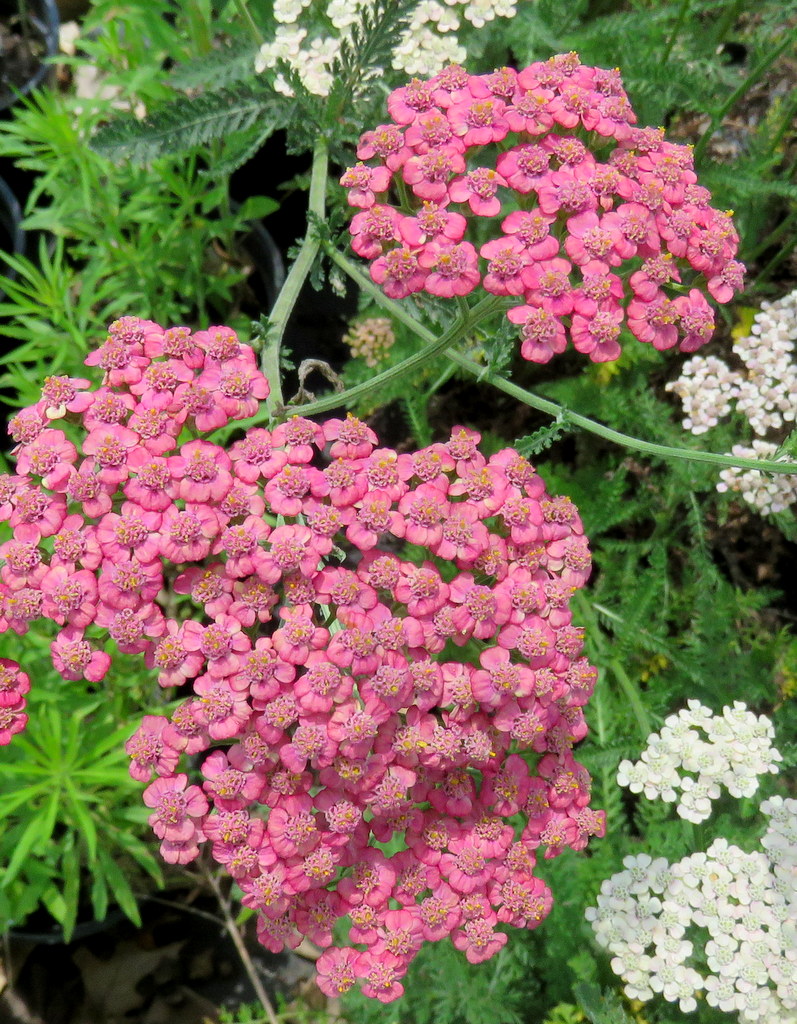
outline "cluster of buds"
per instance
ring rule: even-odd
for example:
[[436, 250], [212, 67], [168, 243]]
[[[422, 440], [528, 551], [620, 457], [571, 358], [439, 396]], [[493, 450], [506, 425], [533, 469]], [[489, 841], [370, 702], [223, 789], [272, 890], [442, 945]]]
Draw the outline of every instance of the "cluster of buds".
[[343, 338], [344, 343], [348, 345], [352, 356], [362, 358], [368, 367], [374, 368], [385, 359], [395, 340], [395, 334], [390, 320], [386, 318], [370, 317], [352, 324]]
[[[393, 121], [363, 134], [356, 153], [360, 161], [340, 178], [351, 205], [360, 209], [351, 221], [352, 249], [371, 262], [370, 275], [392, 299], [423, 292], [436, 296], [465, 296], [476, 288], [520, 300], [506, 315], [520, 328], [522, 356], [542, 364], [566, 349], [569, 338], [576, 350], [599, 362], [618, 359], [623, 324], [638, 339], [660, 350], [696, 351], [712, 337], [715, 314], [695, 280], [699, 276], [714, 299], [724, 304], [741, 288], [744, 268], [735, 258], [739, 239], [728, 214], [711, 208], [709, 191], [697, 184], [691, 148], [665, 141], [662, 129], [639, 128], [617, 71], [585, 67], [573, 52], [515, 71], [506, 67], [478, 77], [453, 64], [427, 81], [416, 79], [389, 94], [388, 109]], [[497, 222], [494, 235], [484, 242], [486, 221]], [[387, 202], [391, 185], [400, 206]]]
[[18, 473], [0, 478], [0, 508], [14, 535], [2, 548], [2, 628], [24, 633], [39, 616], [62, 626], [52, 644], [53, 663], [64, 679], [101, 681], [110, 665], [106, 645], [143, 657], [162, 686], [191, 692], [171, 715], [146, 715], [126, 747], [166, 861], [188, 864], [206, 841], [257, 912], [259, 940], [275, 952], [305, 937], [330, 948], [335, 921], [349, 915], [349, 947], [327, 949], [318, 964], [320, 986], [336, 996], [361, 980], [364, 993], [387, 1002], [402, 993], [401, 979], [422, 943], [450, 936], [472, 963], [490, 958], [507, 940], [500, 926], [535, 927], [551, 908], [551, 893], [534, 872], [537, 855], [550, 857], [604, 833], [604, 816], [589, 808], [590, 776], [573, 758], [572, 746], [587, 733], [583, 712], [597, 675], [582, 654], [583, 631], [571, 623], [570, 597], [589, 577], [590, 556], [577, 511], [568, 498], [550, 496], [532, 466], [511, 448], [483, 457], [476, 432], [457, 426], [448, 440], [411, 454], [380, 447], [370, 427], [351, 416], [318, 424], [296, 415], [272, 431], [252, 426], [226, 449], [206, 439], [209, 432], [252, 414], [269, 389], [251, 350], [224, 326], [194, 333], [127, 316], [111, 326], [107, 341], [86, 361], [104, 370], [103, 386], [93, 391], [83, 379], [48, 378], [39, 401], [11, 421]]

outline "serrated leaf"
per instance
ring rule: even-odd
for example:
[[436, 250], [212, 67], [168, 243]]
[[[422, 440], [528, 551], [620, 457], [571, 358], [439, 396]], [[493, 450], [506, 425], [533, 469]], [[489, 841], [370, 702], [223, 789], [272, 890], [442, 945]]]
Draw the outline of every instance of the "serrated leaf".
[[285, 99], [260, 87], [251, 87], [225, 88], [195, 97], [178, 99], [138, 120], [129, 116], [116, 119], [101, 127], [90, 140], [91, 149], [114, 161], [127, 159], [134, 163], [147, 163], [160, 157], [173, 157], [177, 154], [211, 142], [233, 132], [247, 128], [260, 118], [266, 119], [273, 126], [284, 122]]
[[[230, 133], [225, 139], [225, 152], [220, 158], [214, 162], [212, 167], [200, 170], [200, 177], [214, 180], [227, 178], [252, 158], [280, 125], [275, 123], [266, 122], [262, 124], [257, 123], [242, 131], [235, 133]], [[287, 115], [283, 120], [286, 124], [290, 119]]]
[[634, 1020], [628, 1015], [616, 994], [610, 991], [602, 994], [597, 985], [583, 982], [579, 982], [574, 987], [573, 991], [589, 1021], [593, 1024], [635, 1024]]
[[179, 65], [171, 71], [168, 81], [170, 86], [178, 90], [218, 88], [239, 81], [255, 77], [255, 58], [259, 48], [256, 43], [246, 40], [224, 45], [220, 45], [218, 49], [208, 54], [193, 57], [190, 62]]
[[515, 443], [515, 447], [522, 456], [528, 458], [538, 455], [550, 447], [573, 429], [567, 415], [567, 411], [563, 410], [551, 425], [540, 428], [532, 434], [519, 439]]

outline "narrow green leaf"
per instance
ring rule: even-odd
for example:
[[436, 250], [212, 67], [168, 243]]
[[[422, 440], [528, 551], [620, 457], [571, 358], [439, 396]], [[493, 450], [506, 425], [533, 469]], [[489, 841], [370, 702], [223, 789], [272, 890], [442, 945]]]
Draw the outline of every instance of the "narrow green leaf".
[[105, 876], [101, 873], [95, 871], [92, 878], [91, 897], [92, 907], [96, 920], [103, 920], [107, 914], [109, 898], [108, 888]]
[[86, 843], [89, 863], [93, 864], [97, 856], [98, 839], [97, 830], [91, 815], [85, 807], [83, 798], [77, 791], [71, 780], [67, 778], [64, 783], [68, 794], [67, 805], [74, 819], [74, 826]]
[[279, 203], [269, 196], [249, 196], [240, 207], [238, 211], [238, 215], [241, 220], [258, 220], [264, 218], [279, 208]]
[[130, 920], [140, 926], [141, 920], [139, 910], [134, 896], [127, 880], [121, 870], [113, 860], [104, 850], [99, 850], [99, 862], [97, 871], [102, 871], [116, 901]]
[[22, 869], [28, 856], [37, 844], [45, 845], [50, 836], [46, 834], [48, 817], [41, 813], [37, 813], [28, 823], [22, 832], [6, 869], [3, 873], [0, 883], [0, 887], [5, 888], [15, 879]]
[[77, 848], [73, 843], [66, 846], [62, 859], [62, 868], [64, 880], [63, 893], [65, 908], [63, 919], [61, 920], [65, 941], [70, 941], [77, 919], [79, 905], [80, 883], [80, 860]]

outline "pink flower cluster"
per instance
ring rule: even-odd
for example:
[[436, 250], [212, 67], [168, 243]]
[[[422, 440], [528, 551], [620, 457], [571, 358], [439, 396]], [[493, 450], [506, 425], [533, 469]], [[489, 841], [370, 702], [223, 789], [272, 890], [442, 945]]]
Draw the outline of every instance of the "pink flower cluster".
[[0, 657], [0, 746], [8, 744], [15, 733], [23, 731], [29, 719], [25, 709], [27, 703], [24, 695], [30, 690], [29, 676], [22, 672], [17, 662]]
[[[485, 458], [476, 432], [457, 426], [448, 440], [407, 455], [380, 446], [369, 426], [351, 416], [319, 424], [297, 416], [271, 430], [251, 427], [226, 449], [199, 436], [252, 413], [269, 389], [251, 350], [223, 326], [195, 333], [126, 316], [111, 326], [107, 342], [86, 361], [104, 369], [103, 386], [91, 391], [86, 380], [49, 377], [40, 401], [13, 418], [18, 473], [0, 478], [0, 510], [14, 534], [2, 547], [0, 628], [23, 633], [42, 615], [62, 626], [52, 645], [53, 663], [64, 679], [101, 681], [110, 666], [106, 645], [142, 656], [162, 685], [192, 692], [171, 716], [149, 714], [126, 745], [166, 861], [187, 864], [206, 841], [258, 914], [259, 940], [275, 952], [305, 936], [326, 948], [318, 963], [319, 985], [332, 996], [361, 981], [364, 993], [387, 1002], [402, 993], [401, 979], [422, 944], [449, 936], [473, 963], [490, 958], [508, 939], [501, 926], [534, 928], [551, 909], [551, 893], [533, 873], [537, 856], [552, 857], [605, 831], [604, 815], [589, 808], [590, 779], [571, 749], [587, 733], [583, 713], [597, 676], [582, 653], [583, 631], [571, 622], [569, 600], [590, 574], [590, 556], [577, 511], [568, 497], [551, 497], [531, 464], [510, 448]], [[0, 739], [24, 724], [18, 707], [28, 682], [5, 661], [0, 667]], [[349, 916], [349, 945], [333, 947], [333, 925]]]
[[[389, 94], [388, 108], [392, 121], [362, 135], [357, 151], [360, 162], [341, 176], [350, 204], [360, 209], [350, 224], [353, 251], [371, 261], [370, 274], [391, 299], [423, 291], [436, 296], [465, 296], [480, 285], [488, 292], [521, 300], [506, 314], [520, 329], [523, 357], [544, 364], [569, 343], [596, 363], [619, 358], [622, 325], [641, 341], [663, 350], [696, 351], [712, 337], [715, 316], [701, 289], [685, 283], [699, 274], [712, 298], [724, 304], [742, 287], [744, 268], [735, 258], [739, 239], [729, 216], [710, 207], [710, 192], [697, 184], [691, 148], [665, 141], [662, 129], [639, 128], [618, 71], [583, 66], [574, 52], [532, 64], [519, 72], [506, 67], [478, 77], [453, 64], [427, 81], [416, 79]], [[486, 242], [483, 219], [499, 222]], [[399, 207], [386, 201], [392, 183]]]

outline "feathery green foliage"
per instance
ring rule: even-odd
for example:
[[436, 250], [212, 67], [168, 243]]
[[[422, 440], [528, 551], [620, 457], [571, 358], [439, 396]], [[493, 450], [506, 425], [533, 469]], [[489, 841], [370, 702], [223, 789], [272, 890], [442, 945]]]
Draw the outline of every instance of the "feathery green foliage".
[[100, 127], [91, 139], [91, 147], [101, 155], [112, 160], [126, 159], [142, 164], [160, 158], [204, 146], [233, 133], [247, 129], [257, 121], [268, 126], [268, 131], [260, 136], [261, 143], [273, 131], [288, 122], [288, 104], [264, 86], [239, 85], [191, 97], [182, 97], [148, 115], [140, 121], [128, 118], [119, 118]]

